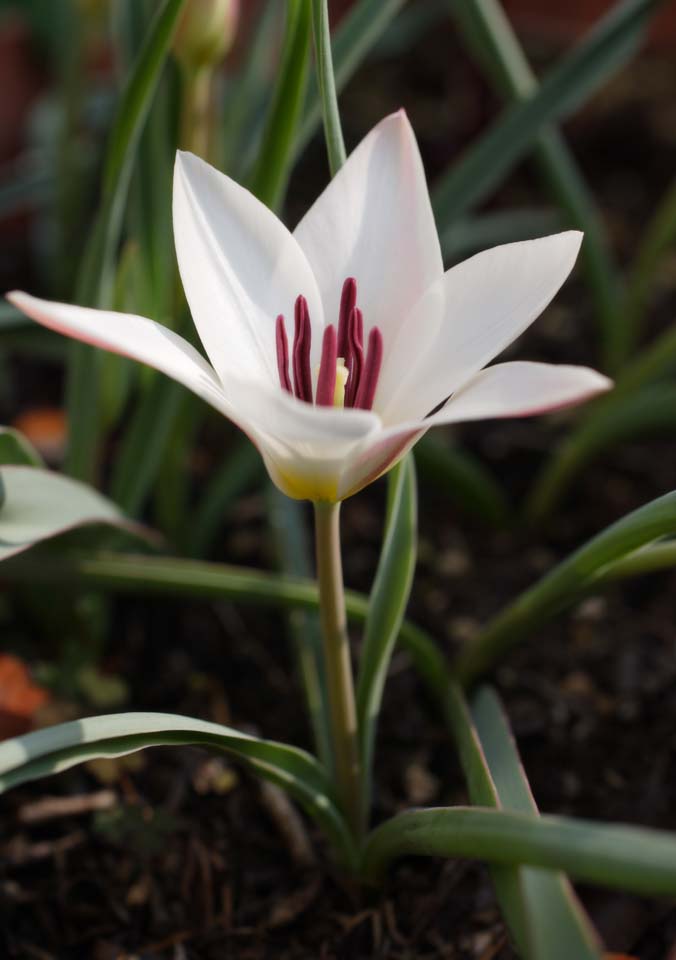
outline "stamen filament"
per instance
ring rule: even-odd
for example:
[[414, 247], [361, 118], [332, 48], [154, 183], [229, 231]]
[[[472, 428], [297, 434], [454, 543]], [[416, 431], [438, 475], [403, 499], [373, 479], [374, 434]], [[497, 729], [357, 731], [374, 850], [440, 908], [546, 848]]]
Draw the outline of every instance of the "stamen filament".
[[349, 349], [349, 332], [350, 318], [352, 311], [356, 305], [356, 297], [357, 293], [356, 282], [354, 278], [349, 277], [345, 281], [342, 289], [339, 312], [338, 334], [337, 341], [337, 356], [347, 358]]
[[276, 348], [278, 371], [282, 389], [290, 393], [293, 393], [291, 381], [289, 374], [289, 362], [288, 341], [284, 321], [284, 317], [281, 313], [277, 318], [276, 323]]
[[363, 363], [363, 319], [361, 310], [353, 308], [350, 314], [348, 333], [349, 337], [348, 350], [346, 358], [346, 365], [350, 371], [345, 393], [345, 406], [353, 407], [362, 373]]
[[368, 349], [362, 375], [354, 402], [354, 407], [367, 410], [371, 409], [374, 401], [383, 355], [383, 338], [379, 329], [375, 326], [369, 334]]
[[317, 384], [316, 399], [316, 404], [323, 406], [333, 406], [335, 393], [337, 370], [337, 337], [334, 325], [329, 325], [324, 332], [322, 347], [322, 352]]
[[310, 361], [311, 341], [311, 326], [308, 308], [306, 299], [301, 294], [296, 300], [294, 313], [295, 321], [295, 329], [292, 361], [293, 365], [294, 393], [296, 397], [309, 403], [313, 402], [312, 382]]

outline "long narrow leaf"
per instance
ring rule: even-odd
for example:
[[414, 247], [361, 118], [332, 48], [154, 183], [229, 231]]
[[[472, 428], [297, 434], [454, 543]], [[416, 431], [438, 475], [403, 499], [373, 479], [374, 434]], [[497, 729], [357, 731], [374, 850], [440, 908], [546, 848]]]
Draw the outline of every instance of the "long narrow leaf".
[[284, 193], [290, 171], [293, 141], [301, 114], [308, 76], [311, 28], [311, 4], [305, 0], [289, 0], [287, 7], [287, 26], [278, 81], [268, 115], [256, 166], [251, 178], [250, 189], [260, 200], [273, 209], [277, 208]]
[[671, 833], [622, 825], [613, 825], [546, 815], [541, 817], [505, 811], [479, 808], [452, 807], [409, 811], [396, 816], [374, 830], [367, 840], [362, 860], [362, 872], [366, 880], [379, 883], [389, 865], [400, 856], [464, 857], [502, 864], [522, 864], [554, 870], [561, 870], [580, 880], [610, 888], [623, 889], [640, 894], [673, 897], [676, 893], [676, 837]]
[[[574, 225], [584, 232], [585, 240], [582, 250], [582, 260], [595, 300], [607, 360], [613, 368], [623, 356], [617, 319], [620, 308], [620, 286], [601, 215], [571, 152], [559, 131], [548, 125], [539, 133], [534, 145], [534, 154], [550, 191]], [[498, 0], [467, 0], [467, 3], [452, 3], [451, 12], [465, 35], [478, 50], [479, 57], [497, 89], [510, 100], [521, 101], [530, 98], [537, 89], [538, 83], [524, 52]]]
[[[525, 919], [526, 955], [533, 960], [601, 960], [601, 950], [598, 937], [565, 875], [531, 868], [519, 868], [515, 875], [499, 877], [497, 885], [508, 888], [507, 896], [513, 895], [522, 897]], [[538, 811], [503, 711], [493, 690], [485, 688], [480, 690], [473, 705], [473, 718], [486, 762], [496, 786], [501, 808], [538, 816]]]
[[[336, 90], [340, 92], [382, 35], [391, 20], [403, 4], [405, 0], [358, 0], [344, 17], [332, 38], [332, 49]], [[322, 117], [320, 98], [317, 83], [311, 80], [305, 102], [303, 121], [294, 145], [296, 156], [300, 154], [320, 125]]]
[[[108, 144], [103, 180], [102, 202], [81, 269], [78, 286], [78, 302], [104, 307], [112, 294], [113, 280], [112, 264], [120, 236], [136, 149], [147, 113], [165, 61], [184, 0], [166, 0], [158, 12], [123, 93]], [[74, 476], [86, 479], [92, 477], [96, 460], [98, 429], [98, 357], [91, 347], [76, 342], [71, 348], [67, 396], [70, 439], [66, 468]]]
[[352, 844], [344, 822], [336, 807], [331, 783], [315, 759], [302, 750], [283, 744], [250, 736], [222, 725], [178, 715], [149, 713], [128, 713], [86, 718], [38, 731], [0, 744], [0, 792], [25, 782], [65, 770], [75, 765], [95, 758], [125, 755], [147, 747], [177, 744], [206, 746], [222, 750], [247, 765], [258, 774], [282, 787], [295, 797], [318, 822], [346, 856], [353, 858]]
[[579, 427], [563, 440], [536, 480], [530, 493], [525, 512], [531, 523], [538, 523], [549, 515], [572, 481], [591, 462], [619, 442], [636, 437], [642, 439], [655, 433], [673, 434], [676, 423], [676, 385], [664, 383], [649, 386], [640, 391], [612, 398], [612, 403], [601, 404], [584, 418]]
[[417, 532], [417, 495], [414, 462], [412, 456], [408, 456], [389, 473], [388, 502], [386, 528], [376, 575], [370, 597], [356, 695], [362, 768], [362, 821], [366, 821], [371, 805], [371, 790], [374, 743], [386, 676], [408, 602], [416, 560]]
[[489, 668], [513, 646], [522, 641], [539, 626], [566, 606], [604, 575], [613, 562], [662, 537], [676, 532], [676, 492], [672, 492], [630, 513], [598, 535], [558, 565], [537, 583], [522, 594], [484, 628], [459, 657], [455, 665], [456, 675], [466, 684], [470, 683], [482, 672]]
[[476, 142], [438, 183], [433, 193], [433, 201], [441, 228], [482, 200], [501, 182], [528, 150], [545, 125], [557, 121], [573, 111], [623, 65], [635, 49], [652, 14], [663, 0], [626, 0], [618, 5], [563, 59], [544, 78], [538, 90], [526, 100], [506, 108], [502, 117]]

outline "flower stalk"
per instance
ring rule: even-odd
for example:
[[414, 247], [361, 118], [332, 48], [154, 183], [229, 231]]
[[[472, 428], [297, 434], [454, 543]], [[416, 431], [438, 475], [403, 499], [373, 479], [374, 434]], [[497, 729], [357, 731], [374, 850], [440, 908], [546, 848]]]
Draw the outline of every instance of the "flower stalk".
[[315, 538], [320, 610], [328, 690], [331, 738], [333, 750], [338, 798], [343, 812], [356, 838], [360, 830], [360, 795], [361, 777], [354, 686], [348, 635], [340, 545], [340, 504], [315, 501]]

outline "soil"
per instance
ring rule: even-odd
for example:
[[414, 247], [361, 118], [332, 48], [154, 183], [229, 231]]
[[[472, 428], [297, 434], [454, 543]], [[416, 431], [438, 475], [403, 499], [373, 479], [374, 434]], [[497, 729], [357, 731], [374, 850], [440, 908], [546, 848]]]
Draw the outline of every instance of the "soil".
[[[372, 897], [351, 888], [335, 870], [320, 836], [259, 783], [220, 758], [192, 749], [155, 749], [128, 761], [86, 767], [15, 791], [2, 800], [3, 835], [0, 841], [0, 950], [9, 958], [121, 960], [125, 958], [272, 960], [387, 958], [391, 960], [510, 960], [515, 957], [484, 866], [466, 861], [406, 860], [394, 867], [382, 892]], [[514, 650], [490, 677], [503, 697], [537, 802], [548, 812], [676, 829], [676, 643], [672, 601], [676, 575], [665, 572], [588, 598]], [[301, 696], [279, 614], [230, 604], [121, 598], [111, 603], [101, 669], [128, 685], [127, 707], [199, 715], [309, 747]], [[494, 531], [460, 514], [449, 498], [421, 477], [420, 557], [408, 616], [431, 632], [451, 657], [489, 617], [569, 551], [619, 516], [673, 487], [676, 456], [672, 437], [625, 444], [585, 471], [546, 531]], [[651, 58], [639, 62], [569, 125], [568, 133], [609, 223], [615, 247], [624, 260], [635, 250], [636, 237], [674, 168], [673, 64]], [[383, 61], [357, 77], [345, 98], [351, 140], [400, 100], [409, 108], [431, 174], [497, 110], [492, 97], [442, 32], [397, 62]], [[379, 820], [411, 805], [463, 803], [467, 797], [452, 743], [403, 653], [393, 660], [380, 727], [374, 819]], [[581, 887], [580, 894], [609, 951], [644, 960], [676, 958], [676, 908], [671, 903]], [[566, 430], [567, 419], [476, 424], [455, 433], [500, 478], [509, 497], [518, 504], [544, 457]], [[596, 357], [589, 299], [580, 280], [572, 282], [539, 324], [518, 343], [519, 357], [593, 363]], [[344, 555], [348, 585], [367, 590], [378, 555], [384, 488], [380, 482], [344, 506]], [[224, 532], [218, 558], [262, 568], [273, 564], [262, 493], [242, 501]], [[2, 612], [14, 649], [33, 663], [54, 656], [18, 604]], [[518, 171], [495, 203], [542, 203], [542, 193], [528, 166]], [[292, 193], [299, 208], [324, 176], [321, 146], [311, 150]], [[104, 792], [100, 810], [72, 815], [60, 813], [56, 798], [84, 798]], [[45, 796], [54, 808], [50, 819], [27, 823], [27, 811]], [[651, 332], [670, 320], [664, 297], [649, 316]], [[450, 90], [469, 90], [455, 112]], [[639, 91], [652, 90], [649, 105]]]

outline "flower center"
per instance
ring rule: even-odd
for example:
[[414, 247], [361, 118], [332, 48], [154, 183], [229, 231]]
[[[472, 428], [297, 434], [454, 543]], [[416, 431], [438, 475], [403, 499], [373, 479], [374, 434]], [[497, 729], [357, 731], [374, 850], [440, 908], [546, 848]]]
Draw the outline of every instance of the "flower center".
[[[356, 282], [352, 277], [344, 281], [340, 303], [338, 330], [331, 324], [324, 330], [320, 365], [316, 369], [316, 394], [313, 402], [313, 386], [310, 360], [311, 346], [311, 323], [306, 299], [301, 295], [297, 297], [294, 310], [294, 336], [290, 358], [284, 318], [280, 313], [276, 322], [276, 343], [277, 363], [281, 387], [303, 401], [324, 406], [351, 407], [369, 410], [372, 408], [383, 358], [383, 337], [378, 327], [370, 330], [366, 352], [363, 343], [363, 316], [356, 304]], [[292, 377], [289, 372], [289, 360], [291, 360]]]

